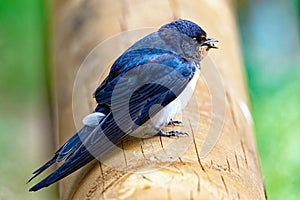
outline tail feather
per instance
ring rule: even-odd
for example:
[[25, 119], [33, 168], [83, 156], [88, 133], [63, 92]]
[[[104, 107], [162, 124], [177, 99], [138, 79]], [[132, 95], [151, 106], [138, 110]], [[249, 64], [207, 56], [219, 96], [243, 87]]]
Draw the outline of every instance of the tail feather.
[[67, 158], [74, 153], [74, 151], [78, 149], [82, 143], [90, 134], [94, 129], [94, 127], [84, 126], [78, 131], [78, 132], [61, 147], [56, 153], [58, 155], [57, 158], [57, 162], [59, 162]]
[[82, 140], [85, 140], [88, 135], [94, 130], [94, 128], [86, 126], [85, 126], [81, 129], [71, 138], [58, 150], [56, 152], [52, 159], [51, 159], [39, 168], [33, 172], [34, 176], [30, 178], [27, 182], [28, 183], [30, 182], [36, 177], [48, 168], [55, 163], [59, 162], [63, 160], [68, 160], [69, 157], [81, 146], [82, 142]]
[[[40, 182], [29, 189], [29, 191], [36, 191], [41, 189], [45, 187], [47, 187], [53, 183], [58, 181], [67, 176], [75, 171], [79, 169], [94, 159], [94, 158], [91, 154], [87, 154], [82, 158], [81, 158], [80, 162], [74, 160], [73, 158], [77, 159], [75, 155], [75, 157], [73, 156], [69, 159], [61, 166], [51, 174]], [[85, 148], [84, 146], [81, 148]], [[74, 163], [75, 161], [75, 165]]]
[[113, 118], [111, 114], [109, 114], [102, 124], [96, 127], [82, 143], [80, 147], [75, 150], [65, 161], [60, 167], [47, 177], [28, 190], [31, 191], [36, 191], [42, 188], [46, 187], [76, 171], [90, 162], [96, 158], [92, 155], [96, 155], [102, 158], [107, 154], [107, 152], [112, 150], [114, 146], [127, 136], [127, 134], [121, 130], [119, 128]]
[[49, 167], [56, 162], [57, 155], [55, 155], [52, 159], [47, 162], [42, 166], [31, 174], [34, 174], [34, 176], [33, 176], [26, 182], [28, 183], [30, 182], [41, 173]]

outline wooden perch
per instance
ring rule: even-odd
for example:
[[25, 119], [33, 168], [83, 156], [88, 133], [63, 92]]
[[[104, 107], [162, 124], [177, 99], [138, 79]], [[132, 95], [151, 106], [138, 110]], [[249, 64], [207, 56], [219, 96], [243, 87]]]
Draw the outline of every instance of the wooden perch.
[[[240, 52], [238, 34], [232, 1], [212, 1], [198, 0], [186, 1], [180, 0], [158, 1], [128, 1], [88, 0], [66, 1], [56, 0], [54, 25], [55, 87], [57, 104], [59, 141], [60, 146], [77, 131], [74, 125], [72, 106], [76, 113], [75, 118], [76, 122], [91, 111], [95, 105], [92, 98], [92, 92], [105, 75], [86, 78], [86, 85], [76, 91], [82, 98], [79, 103], [72, 102], [72, 95], [75, 78], [81, 64], [94, 47], [108, 38], [119, 33], [141, 28], [150, 27], [158, 28], [162, 25], [179, 18], [192, 20], [204, 28], [210, 37], [217, 38], [219, 50], [211, 51], [210, 58], [213, 62], [207, 59], [203, 63], [202, 77], [198, 82], [192, 102], [178, 118], [182, 120], [185, 125], [175, 128], [188, 132], [190, 136], [184, 136], [177, 138], [165, 138], [155, 137], [145, 140], [126, 140], [121, 145], [124, 150], [116, 153], [106, 163], [95, 162], [62, 180], [60, 184], [60, 194], [62, 200], [71, 199], [264, 199], [263, 183], [253, 133], [251, 117], [248, 108], [248, 100]], [[214, 77], [210, 66], [214, 63], [220, 79]], [[222, 110], [222, 102], [224, 109], [224, 117], [213, 109]], [[125, 46], [135, 41], [124, 41]], [[106, 70], [110, 66], [97, 66]], [[218, 127], [220, 127], [220, 136], [218, 137]], [[220, 82], [214, 85], [214, 80]], [[95, 63], [99, 62], [95, 56]]]

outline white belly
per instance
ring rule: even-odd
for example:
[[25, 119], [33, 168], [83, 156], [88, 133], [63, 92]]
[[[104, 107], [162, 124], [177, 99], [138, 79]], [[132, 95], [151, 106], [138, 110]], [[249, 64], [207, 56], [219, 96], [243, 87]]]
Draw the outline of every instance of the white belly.
[[191, 98], [193, 94], [197, 81], [199, 77], [200, 71], [197, 69], [193, 77], [190, 81], [188, 85], [179, 96], [160, 111], [152, 118], [151, 119], [151, 123], [150, 123], [153, 128], [158, 129], [163, 127], [167, 125], [171, 119], [185, 107]]

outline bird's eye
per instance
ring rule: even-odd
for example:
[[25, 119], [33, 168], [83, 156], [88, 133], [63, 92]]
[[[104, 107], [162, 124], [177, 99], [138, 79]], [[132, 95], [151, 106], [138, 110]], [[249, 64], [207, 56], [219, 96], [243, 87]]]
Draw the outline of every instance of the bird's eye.
[[204, 41], [207, 40], [205, 35], [200, 35], [199, 38], [200, 41]]
[[198, 39], [195, 37], [192, 39], [196, 41]]
[[196, 39], [197, 39], [197, 42], [201, 44], [202, 43], [207, 40], [206, 35], [198, 35]]

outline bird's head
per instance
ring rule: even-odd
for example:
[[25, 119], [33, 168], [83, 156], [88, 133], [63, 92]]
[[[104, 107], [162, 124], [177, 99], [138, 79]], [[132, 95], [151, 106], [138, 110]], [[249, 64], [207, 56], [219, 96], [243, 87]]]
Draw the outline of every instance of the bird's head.
[[205, 56], [210, 49], [215, 49], [219, 48], [215, 46], [215, 42], [218, 42], [218, 40], [212, 38], [208, 38], [206, 32], [199, 26], [195, 23], [188, 20], [179, 19], [179, 20], [174, 21], [161, 27], [161, 29], [170, 29], [176, 31], [180, 32], [179, 33], [187, 36], [195, 41], [198, 47], [199, 52], [200, 56], [200, 61]]

